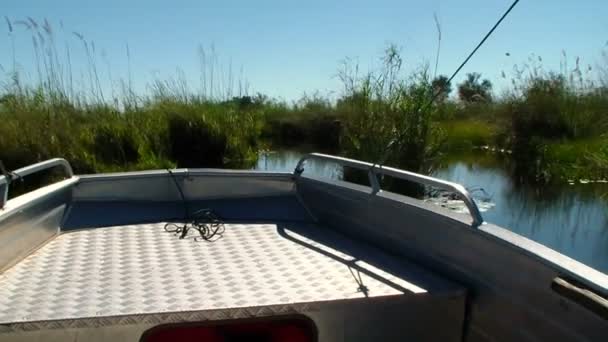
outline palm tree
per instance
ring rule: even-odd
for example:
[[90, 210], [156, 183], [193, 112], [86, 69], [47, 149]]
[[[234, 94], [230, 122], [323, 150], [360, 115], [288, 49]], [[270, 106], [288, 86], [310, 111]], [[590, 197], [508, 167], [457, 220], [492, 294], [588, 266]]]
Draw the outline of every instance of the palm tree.
[[466, 79], [458, 87], [458, 93], [460, 100], [468, 103], [475, 102], [491, 102], [492, 98], [491, 92], [492, 90], [492, 84], [489, 80], [485, 79], [481, 81], [481, 73], [468, 73]]
[[432, 87], [434, 94], [437, 94], [437, 102], [444, 102], [448, 97], [452, 90], [451, 84], [447, 76], [441, 75], [432, 80]]

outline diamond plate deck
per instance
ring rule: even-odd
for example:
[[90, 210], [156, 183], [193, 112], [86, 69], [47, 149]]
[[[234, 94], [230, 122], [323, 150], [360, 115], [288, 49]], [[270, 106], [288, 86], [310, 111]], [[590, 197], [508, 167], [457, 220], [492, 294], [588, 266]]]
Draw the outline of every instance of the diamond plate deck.
[[[0, 275], [0, 324], [9, 326], [32, 322], [88, 319], [193, 312], [216, 312], [239, 309], [256, 313], [261, 306], [290, 312], [282, 306], [298, 304], [369, 297], [424, 293], [433, 288], [445, 287], [446, 282], [428, 274], [421, 270], [386, 256], [378, 258], [378, 252], [364, 245], [344, 238], [324, 229], [308, 225], [294, 229], [276, 224], [227, 224], [223, 237], [216, 242], [194, 241], [194, 231], [186, 239], [180, 240], [173, 234], [163, 231], [164, 223], [89, 229], [65, 233], [59, 236], [25, 259]], [[369, 262], [360, 256], [373, 255], [383, 262]], [[383, 264], [390, 265], [391, 273], [382, 268]]]

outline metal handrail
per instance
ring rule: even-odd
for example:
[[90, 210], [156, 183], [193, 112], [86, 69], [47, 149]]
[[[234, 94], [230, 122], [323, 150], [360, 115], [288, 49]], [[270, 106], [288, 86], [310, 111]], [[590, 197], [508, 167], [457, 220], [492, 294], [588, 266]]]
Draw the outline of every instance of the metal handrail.
[[346, 158], [318, 153], [311, 153], [303, 156], [299, 161], [294, 171], [294, 175], [298, 177], [303, 173], [305, 162], [310, 159], [315, 159], [331, 161], [344, 166], [367, 171], [370, 184], [372, 189], [371, 194], [374, 195], [382, 190], [377, 175], [386, 175], [401, 179], [410, 181], [425, 185], [431, 186], [453, 192], [463, 200], [473, 220], [472, 226], [477, 227], [483, 223], [483, 219], [479, 210], [468, 191], [462, 185], [423, 175], [394, 168]]
[[0, 175], [0, 209], [3, 209], [8, 199], [8, 192], [10, 184], [15, 178], [20, 178], [35, 173], [53, 168], [61, 165], [70, 179], [74, 176], [72, 168], [67, 160], [60, 158], [56, 158], [30, 165], [13, 171], [8, 175], [10, 179], [7, 179], [8, 176]]

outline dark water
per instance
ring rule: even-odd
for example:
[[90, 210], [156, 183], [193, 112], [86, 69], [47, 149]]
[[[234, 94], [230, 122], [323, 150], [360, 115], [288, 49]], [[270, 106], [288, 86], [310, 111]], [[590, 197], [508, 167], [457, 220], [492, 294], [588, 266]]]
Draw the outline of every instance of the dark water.
[[[448, 162], [432, 174], [437, 177], [459, 183], [472, 190], [485, 221], [499, 225], [543, 244], [603, 272], [608, 274], [608, 184], [596, 183], [565, 185], [560, 187], [550, 186], [539, 188], [516, 186], [498, 163], [487, 162], [489, 158], [485, 155], [477, 158], [471, 156]], [[302, 152], [288, 151], [261, 154], [255, 169], [292, 172], [301, 156]], [[320, 177], [341, 178], [342, 170], [333, 163], [316, 161], [308, 163], [306, 172]], [[464, 207], [458, 202], [449, 201], [448, 206], [457, 211], [463, 211]], [[432, 202], [437, 199], [428, 199]]]

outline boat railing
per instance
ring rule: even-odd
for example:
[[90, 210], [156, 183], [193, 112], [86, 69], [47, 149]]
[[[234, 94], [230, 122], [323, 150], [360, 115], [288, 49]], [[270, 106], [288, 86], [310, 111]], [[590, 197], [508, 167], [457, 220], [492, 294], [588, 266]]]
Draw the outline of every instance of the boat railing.
[[72, 168], [67, 160], [60, 158], [54, 158], [24, 167], [10, 172], [6, 171], [2, 165], [0, 164], [3, 173], [0, 177], [0, 209], [3, 209], [8, 199], [8, 195], [10, 184], [14, 181], [23, 177], [51, 169], [57, 167], [62, 167], [66, 174], [67, 178], [71, 178], [74, 176]]
[[472, 224], [475, 228], [483, 223], [483, 219], [479, 210], [472, 197], [465, 187], [459, 184], [399, 169], [341, 157], [317, 153], [311, 153], [303, 156], [299, 161], [294, 171], [295, 177], [300, 177], [305, 169], [305, 165], [308, 160], [315, 159], [333, 162], [339, 165], [361, 170], [366, 171], [368, 176], [371, 189], [371, 195], [375, 195], [382, 191], [378, 176], [384, 175], [421, 184], [426, 186], [430, 186], [453, 193], [464, 202], [473, 220]]

